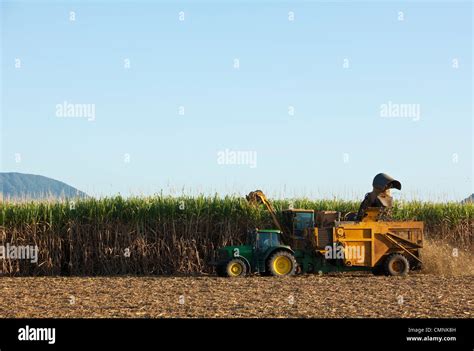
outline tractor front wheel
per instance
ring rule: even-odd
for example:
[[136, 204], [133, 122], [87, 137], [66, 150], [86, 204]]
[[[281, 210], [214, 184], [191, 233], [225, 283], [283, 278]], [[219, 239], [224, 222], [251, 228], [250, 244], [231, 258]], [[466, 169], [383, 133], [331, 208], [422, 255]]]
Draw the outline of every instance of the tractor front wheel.
[[393, 276], [402, 276], [407, 275], [410, 269], [410, 264], [406, 257], [401, 254], [392, 254], [386, 258], [384, 266], [385, 274]]
[[267, 266], [267, 272], [274, 276], [282, 276], [293, 275], [296, 273], [297, 265], [296, 259], [294, 257], [291, 253], [284, 251], [278, 251], [272, 255], [268, 261]]
[[240, 259], [233, 259], [227, 263], [225, 271], [227, 277], [241, 277], [246, 275], [247, 273], [247, 267], [244, 261]]

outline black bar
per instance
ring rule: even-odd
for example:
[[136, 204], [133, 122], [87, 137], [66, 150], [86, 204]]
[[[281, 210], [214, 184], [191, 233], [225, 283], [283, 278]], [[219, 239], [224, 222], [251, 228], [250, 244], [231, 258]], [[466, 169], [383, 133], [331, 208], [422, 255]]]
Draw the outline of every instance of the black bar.
[[[472, 319], [297, 319], [116, 319], [0, 319], [0, 351], [22, 350], [41, 350], [96, 349], [100, 347], [105, 350], [120, 349], [137, 350], [146, 349], [155, 350], [164, 349], [203, 348], [210, 349], [217, 348], [224, 350], [233, 345], [240, 349], [254, 348], [260, 345], [269, 351], [269, 347], [280, 347], [286, 344], [290, 349], [301, 348], [307, 343], [311, 350], [355, 350], [364, 349], [391, 350], [398, 349], [403, 350], [473, 350]], [[40, 341], [18, 341], [20, 327], [26, 330], [26, 326], [33, 328], [55, 328], [55, 337], [54, 344], [49, 344], [48, 340]], [[422, 338], [419, 340], [409, 340], [407, 338]], [[449, 337], [456, 340], [437, 339]]]

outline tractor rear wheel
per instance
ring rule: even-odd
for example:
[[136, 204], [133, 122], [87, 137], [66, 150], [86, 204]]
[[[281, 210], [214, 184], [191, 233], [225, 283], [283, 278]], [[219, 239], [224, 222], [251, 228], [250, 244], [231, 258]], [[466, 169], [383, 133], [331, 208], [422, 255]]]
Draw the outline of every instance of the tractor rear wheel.
[[241, 277], [246, 275], [247, 273], [247, 267], [244, 261], [241, 259], [236, 258], [228, 262], [226, 266], [225, 272], [226, 276], [231, 277]]
[[292, 254], [286, 251], [278, 251], [273, 254], [270, 258], [267, 263], [267, 272], [274, 276], [283, 276], [292, 275], [296, 274], [297, 264], [296, 260]]
[[384, 263], [384, 270], [387, 275], [396, 276], [402, 276], [408, 274], [409, 270], [410, 270], [410, 266], [409, 262], [406, 257], [401, 254], [390, 254], [386, 259]]

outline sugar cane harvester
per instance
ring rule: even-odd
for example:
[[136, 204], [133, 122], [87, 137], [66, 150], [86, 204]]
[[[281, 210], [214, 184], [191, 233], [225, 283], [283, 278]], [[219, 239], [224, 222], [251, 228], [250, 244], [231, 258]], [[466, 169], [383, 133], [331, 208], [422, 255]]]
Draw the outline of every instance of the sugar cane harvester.
[[311, 209], [287, 209], [278, 214], [261, 190], [250, 192], [246, 199], [254, 206], [264, 205], [269, 212], [276, 229], [253, 229], [248, 232], [246, 243], [242, 245], [223, 247], [217, 250], [217, 259], [211, 262], [219, 276], [238, 277], [253, 274], [284, 276], [305, 273], [320, 273], [354, 271], [368, 271], [374, 274], [382, 274], [396, 276], [408, 274], [410, 270], [421, 269], [421, 250], [423, 246], [423, 222], [415, 221], [394, 221], [390, 218], [393, 200], [390, 194], [391, 189], [401, 190], [401, 183], [384, 173], [380, 173], [373, 179], [373, 190], [366, 194], [357, 213], [348, 213], [341, 219], [341, 213], [336, 211], [315, 211]]

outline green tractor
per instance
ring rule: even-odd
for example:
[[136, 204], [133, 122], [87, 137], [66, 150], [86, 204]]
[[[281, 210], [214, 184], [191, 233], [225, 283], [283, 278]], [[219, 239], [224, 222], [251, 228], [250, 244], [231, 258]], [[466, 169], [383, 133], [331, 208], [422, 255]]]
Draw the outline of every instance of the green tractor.
[[293, 250], [288, 246], [283, 244], [280, 238], [281, 230], [255, 230], [248, 232], [246, 244], [238, 246], [227, 246], [218, 250], [218, 260], [214, 264], [218, 275], [221, 276], [233, 277], [244, 276], [250, 273], [259, 273], [265, 275], [281, 276], [286, 275], [292, 275], [296, 273], [297, 265]]

